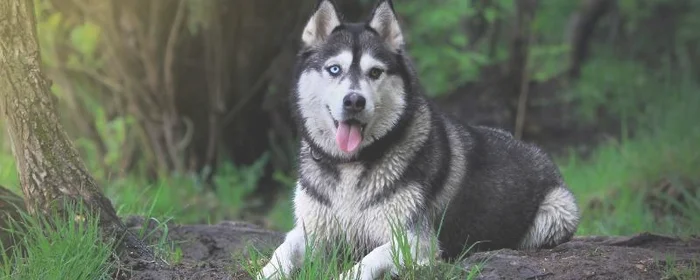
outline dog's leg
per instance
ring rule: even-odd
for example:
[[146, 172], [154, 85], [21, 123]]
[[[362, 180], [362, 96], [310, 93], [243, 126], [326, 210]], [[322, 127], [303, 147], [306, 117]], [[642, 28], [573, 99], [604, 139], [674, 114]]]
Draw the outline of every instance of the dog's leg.
[[256, 279], [280, 279], [284, 275], [288, 277], [292, 271], [302, 265], [303, 260], [306, 247], [304, 232], [301, 226], [297, 226], [288, 232], [283, 243], [275, 250], [269, 261], [257, 276]]
[[[392, 242], [388, 242], [374, 249], [368, 254], [362, 258], [360, 262], [355, 265], [350, 269], [339, 276], [338, 279], [343, 280], [357, 279], [362, 280], [371, 280], [381, 278], [385, 273], [390, 272], [394, 275], [398, 275], [400, 267], [405, 266], [405, 261], [403, 257], [402, 247], [410, 249], [410, 256], [415, 264], [420, 266], [428, 264], [433, 253], [436, 248], [437, 244], [431, 245], [435, 239], [431, 230], [427, 228], [422, 228], [429, 231], [425, 234], [420, 234], [416, 231], [410, 230], [407, 233], [405, 246], [401, 246], [397, 244], [396, 239], [392, 237], [393, 243], [392, 249]], [[398, 267], [394, 260], [394, 253], [398, 254]]]

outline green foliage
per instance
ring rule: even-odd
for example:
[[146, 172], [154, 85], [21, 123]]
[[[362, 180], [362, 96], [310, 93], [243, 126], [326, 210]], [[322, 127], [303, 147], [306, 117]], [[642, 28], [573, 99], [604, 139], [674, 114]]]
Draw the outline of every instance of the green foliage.
[[540, 3], [537, 10], [531, 26], [536, 35], [537, 42], [547, 44], [562, 43], [567, 30], [567, 26], [572, 14], [578, 9], [581, 4], [581, 1], [556, 1], [554, 2]]
[[216, 4], [219, 2], [212, 1], [187, 0], [186, 4], [187, 6], [187, 11], [189, 15], [187, 18], [187, 27], [191, 34], [196, 34], [200, 29], [205, 29], [209, 28], [210, 18], [217, 12], [217, 8]]
[[664, 268], [664, 273], [661, 279], [696, 279], [700, 278], [700, 267], [699, 260], [692, 260], [691, 262], [677, 261], [675, 254], [668, 253], [663, 260], [658, 261], [658, 265]]
[[597, 110], [603, 106], [612, 113], [626, 120], [631, 117], [637, 117], [644, 114], [644, 106], [649, 106], [659, 99], [657, 94], [662, 91], [663, 84], [659, 82], [658, 72], [651, 72], [637, 62], [630, 60], [618, 60], [601, 54], [599, 58], [592, 59], [583, 67], [581, 81], [564, 96], [570, 100], [580, 102], [577, 112], [584, 121], [596, 121]]
[[573, 14], [580, 5], [580, 1], [551, 1], [553, 2], [541, 3], [538, 7], [535, 17], [532, 22], [533, 42], [531, 42], [529, 58], [530, 62], [530, 71], [532, 71], [532, 79], [539, 81], [544, 81], [551, 78], [565, 70], [568, 65], [568, 60], [570, 48], [566, 41], [565, 34], [570, 31], [567, 29], [571, 14]]
[[121, 178], [116, 178], [106, 183], [107, 187], [104, 191], [118, 209], [119, 215], [141, 215], [145, 214], [149, 217], [169, 217], [180, 223], [215, 222], [225, 219], [236, 219], [240, 217], [242, 208], [254, 204], [247, 196], [255, 190], [269, 156], [265, 154], [253, 164], [249, 166], [238, 166], [228, 162], [222, 163], [219, 171], [214, 175], [213, 180], [217, 187], [214, 191], [208, 190], [198, 176], [193, 175], [189, 176], [173, 174], [158, 177], [157, 181], [153, 183], [139, 176], [128, 176]]
[[71, 56], [68, 61], [68, 65], [90, 65], [94, 67], [99, 67], [100, 65], [95, 61], [96, 51], [100, 36], [100, 30], [98, 26], [89, 22], [84, 23], [76, 26], [70, 31], [70, 43], [80, 55], [78, 56]]
[[[666, 55], [671, 54], [679, 56], [679, 63], [684, 64], [692, 63], [687, 56], [689, 51], [697, 51], [697, 44], [700, 40], [700, 35], [697, 31], [700, 26], [700, 19], [697, 15], [700, 10], [700, 2], [692, 0], [646, 0], [642, 1], [624, 0], [618, 3], [621, 14], [625, 20], [622, 26], [626, 34], [634, 39], [634, 43], [629, 45], [627, 52], [646, 52], [652, 55]], [[656, 28], [657, 32], [649, 32], [650, 28]], [[658, 50], [664, 50], [665, 53], [658, 53]], [[664, 14], [672, 14], [672, 16], [661, 16]]]
[[[87, 21], [78, 23], [73, 20], [65, 18], [63, 14], [55, 10], [52, 6], [50, 2], [45, 1], [35, 0], [35, 6], [38, 19], [37, 26], [39, 37], [39, 43], [42, 50], [42, 62], [49, 67], [57, 67], [63, 64], [70, 68], [90, 67], [92, 69], [98, 69], [101, 65], [99, 60], [97, 51], [101, 32], [100, 28], [96, 25]], [[68, 53], [59, 54], [58, 50], [67, 49]], [[69, 37], [62, 37], [65, 35]]]
[[215, 192], [216, 196], [220, 198], [223, 206], [232, 209], [232, 217], [236, 217], [241, 206], [246, 205], [251, 205], [255, 204], [248, 200], [248, 195], [252, 193], [258, 186], [258, 182], [263, 174], [264, 168], [269, 160], [269, 154], [265, 153], [254, 163], [250, 166], [238, 167], [230, 163], [223, 163], [219, 170], [214, 177], [214, 181], [217, 186]]
[[[473, 16], [476, 12], [470, 1], [454, 0], [446, 0], [428, 3], [423, 1], [412, 0], [403, 2], [395, 7], [400, 15], [407, 22], [403, 30], [407, 43], [409, 51], [415, 61], [417, 70], [430, 96], [438, 96], [447, 93], [466, 82], [471, 81], [478, 77], [480, 67], [487, 64], [491, 61], [482, 49], [472, 49], [468, 47], [472, 38], [468, 38], [465, 28], [467, 16]], [[490, 23], [504, 16], [504, 12], [496, 7], [489, 7], [484, 11], [485, 16]], [[498, 5], [503, 5], [510, 1], [498, 1]]]
[[551, 45], [541, 44], [536, 44], [531, 47], [529, 55], [529, 71], [532, 71], [531, 79], [537, 81], [545, 81], [550, 79], [566, 70], [567, 64], [566, 62], [569, 55], [570, 47], [566, 44], [556, 43]]
[[627, 32], [632, 31], [638, 28], [640, 22], [653, 16], [656, 7], [660, 4], [668, 3], [674, 0], [647, 0], [643, 1], [631, 0], [620, 0], [618, 4], [622, 13], [629, 19], [629, 23], [627, 25]]
[[129, 130], [135, 126], [135, 120], [130, 116], [118, 116], [108, 120], [105, 112], [101, 107], [97, 106], [93, 108], [94, 114], [94, 123], [96, 130], [95, 132], [101, 140], [104, 151], [99, 151], [96, 143], [93, 139], [85, 138], [79, 138], [74, 141], [75, 145], [81, 152], [82, 158], [96, 159], [87, 161], [88, 167], [92, 172], [93, 176], [100, 179], [106, 179], [115, 174], [121, 174], [120, 168], [124, 163], [125, 158], [130, 155], [124, 153], [124, 148], [127, 144]]
[[290, 230], [294, 227], [295, 223], [295, 219], [293, 211], [293, 193], [290, 191], [280, 193], [278, 200], [273, 204], [272, 208], [266, 216], [266, 217], [270, 222], [269, 228], [273, 230], [284, 231]]
[[[153, 215], [153, 208], [151, 207], [148, 212], [142, 213], [141, 214], [144, 218], [143, 223], [137, 233], [138, 238], [145, 240], [147, 245], [154, 253], [156, 257], [161, 259], [170, 264], [175, 265], [181, 262], [183, 255], [182, 249], [177, 245], [179, 244], [169, 239], [169, 228], [168, 224], [171, 220], [171, 218], [164, 218], [162, 219]], [[155, 204], [151, 204], [152, 207]]]
[[[697, 190], [700, 185], [700, 177], [697, 172], [700, 168], [700, 154], [696, 152], [700, 137], [700, 128], [695, 124], [700, 117], [697, 107], [700, 102], [699, 87], [692, 81], [674, 79], [637, 86], [639, 79], [609, 79], [618, 84], [620, 90], [635, 89], [634, 95], [621, 95], [622, 99], [649, 98], [643, 114], [637, 111], [630, 115], [638, 124], [635, 138], [612, 142], [598, 148], [591, 160], [582, 160], [574, 156], [568, 159], [560, 159], [564, 177], [575, 193], [583, 210], [583, 220], [578, 234], [631, 234], [643, 231], [665, 233], [700, 234], [700, 192], [694, 193], [686, 190]], [[650, 208], [649, 198], [656, 198], [670, 206], [675, 206], [681, 214]], [[679, 193], [681, 197], [667, 197], [663, 194], [658, 194], [658, 188], [666, 182], [671, 185], [669, 193]], [[581, 83], [597, 84], [600, 80], [592, 79]], [[607, 108], [615, 108], [609, 103]], [[613, 100], [607, 102], [621, 102]]]
[[697, 31], [700, 26], [700, 17], [697, 16], [697, 11], [700, 11], [700, 2], [696, 1], [691, 1], [689, 4], [690, 7], [688, 12], [682, 16], [679, 20], [678, 29], [676, 30], [677, 38], [678, 42], [675, 42], [676, 45], [683, 46], [687, 42], [696, 41], [700, 39], [700, 35]]
[[110, 244], [102, 241], [97, 216], [85, 213], [81, 207], [67, 205], [68, 219], [62, 219], [57, 215], [52, 215], [48, 218], [37, 218], [22, 211], [20, 220], [10, 220], [10, 228], [4, 229], [12, 233], [13, 237], [24, 250], [13, 250], [11, 255], [3, 254], [3, 263], [0, 267], [0, 275], [4, 279], [74, 279], [78, 280], [111, 279], [109, 274], [113, 268], [110, 259], [112, 253]]
[[283, 231], [287, 231], [292, 229], [295, 223], [294, 214], [290, 209], [293, 209], [293, 196], [294, 188], [296, 185], [296, 176], [293, 174], [288, 174], [278, 171], [273, 174], [273, 179], [284, 186], [286, 186], [284, 190], [280, 191], [277, 200], [269, 211], [266, 217], [271, 223], [269, 227], [274, 230]]

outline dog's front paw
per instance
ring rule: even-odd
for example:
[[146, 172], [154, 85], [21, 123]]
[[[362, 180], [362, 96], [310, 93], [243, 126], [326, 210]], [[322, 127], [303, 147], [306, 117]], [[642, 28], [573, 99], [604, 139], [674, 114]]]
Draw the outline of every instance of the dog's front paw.
[[375, 277], [367, 267], [362, 267], [362, 270], [360, 264], [357, 264], [350, 269], [340, 274], [336, 279], [337, 280], [373, 280], [376, 278]]
[[345, 271], [347, 272], [342, 273], [335, 278], [334, 280], [356, 280], [361, 279], [357, 273], [349, 271]]
[[255, 280], [276, 280], [281, 278], [282, 276], [282, 272], [280, 271], [270, 262], [256, 275]]

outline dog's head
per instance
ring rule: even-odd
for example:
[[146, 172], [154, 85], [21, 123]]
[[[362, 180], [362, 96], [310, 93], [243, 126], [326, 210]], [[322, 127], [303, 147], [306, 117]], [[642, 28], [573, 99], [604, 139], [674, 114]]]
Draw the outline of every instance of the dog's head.
[[407, 107], [409, 82], [406, 63], [402, 56], [404, 40], [391, 0], [382, 0], [377, 3], [369, 18], [365, 22], [353, 23], [344, 22], [332, 1], [323, 0], [318, 3], [315, 11], [306, 24], [301, 37], [302, 44], [299, 58], [294, 105], [297, 107], [301, 123], [311, 141], [330, 155], [340, 158], [348, 158], [387, 134], [399, 122]]

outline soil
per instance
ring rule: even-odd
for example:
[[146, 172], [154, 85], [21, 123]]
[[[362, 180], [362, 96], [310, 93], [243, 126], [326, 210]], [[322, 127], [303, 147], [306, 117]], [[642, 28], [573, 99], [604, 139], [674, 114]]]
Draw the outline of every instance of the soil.
[[[694, 271], [694, 275], [687, 275], [691, 279], [698, 279], [699, 275], [697, 270], [700, 266], [700, 237], [678, 238], [647, 233], [641, 233], [637, 235], [609, 237], [603, 236], [581, 236], [552, 249], [535, 250], [531, 251], [502, 250], [474, 253], [464, 261], [465, 268], [481, 264], [481, 273], [478, 279], [675, 279], [672, 272], [685, 272]], [[168, 238], [178, 243], [182, 251], [182, 258], [180, 262], [169, 267], [158, 269], [149, 269], [142, 266], [140, 270], [131, 271], [130, 279], [251, 279], [242, 267], [240, 262], [247, 260], [246, 247], [249, 244], [260, 250], [272, 250], [282, 242], [284, 233], [270, 231], [254, 225], [238, 222], [223, 222], [215, 225], [178, 225], [172, 224], [168, 226]], [[128, 217], [125, 222], [134, 230], [139, 230], [144, 220], [139, 217]], [[163, 233], [157, 230], [150, 240], [157, 240]], [[153, 229], [155, 225], [151, 223], [148, 228]]]
[[700, 275], [697, 266], [700, 261], [700, 241], [697, 237], [682, 239], [648, 233], [642, 233], [637, 235], [613, 237], [605, 236], [595, 236], [577, 237], [570, 241], [552, 249], [527, 252], [511, 250], [501, 250], [474, 254], [466, 262], [467, 267], [486, 259], [487, 261], [481, 270], [480, 279], [672, 279], [673, 272], [680, 273], [693, 271], [693, 275], [686, 275], [691, 279], [699, 279]]
[[[272, 248], [281, 243], [284, 237], [283, 233], [267, 230], [253, 224], [227, 221], [212, 225], [186, 225], [168, 224], [167, 240], [173, 241], [181, 249], [182, 258], [179, 262], [168, 267], [155, 268], [147, 264], [136, 264], [136, 268], [130, 271], [121, 271], [116, 279], [162, 280], [169, 279], [231, 280], [236, 279], [251, 279], [237, 260], [248, 260], [247, 249], [249, 245], [257, 249], [261, 249], [265, 247]], [[146, 237], [149, 243], [154, 244], [163, 234], [163, 227], [158, 228], [155, 222], [145, 223], [143, 218], [138, 216], [132, 216], [125, 219], [126, 225], [135, 232], [139, 232], [145, 224], [146, 232], [154, 232]]]

